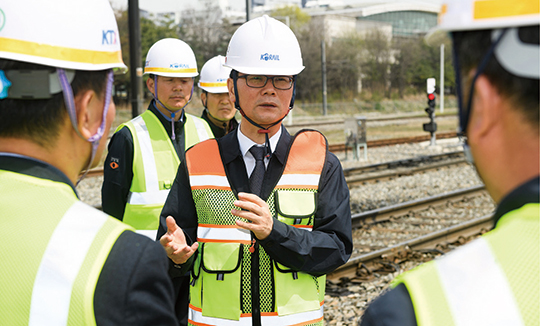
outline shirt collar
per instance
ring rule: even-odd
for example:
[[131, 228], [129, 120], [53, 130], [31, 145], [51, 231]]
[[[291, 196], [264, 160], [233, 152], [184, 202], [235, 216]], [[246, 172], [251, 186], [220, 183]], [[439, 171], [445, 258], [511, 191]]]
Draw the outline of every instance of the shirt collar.
[[[240, 149], [242, 156], [245, 156], [249, 149], [254, 145], [264, 146], [264, 144], [258, 144], [254, 142], [242, 133], [240, 127], [241, 123], [240, 123], [237, 129], [238, 133], [237, 132], [238, 141]], [[276, 147], [282, 133], [282, 127], [280, 124], [280, 128], [279, 131], [275, 133], [272, 137], [269, 138], [270, 144], [271, 149], [272, 153], [275, 152]]]
[[502, 199], [497, 208], [494, 216], [495, 224], [500, 220], [500, 218], [509, 212], [517, 209], [529, 203], [540, 203], [540, 176], [537, 176], [519, 186], [513, 190], [507, 195]]
[[57, 168], [43, 161], [30, 157], [18, 154], [2, 152], [0, 152], [0, 169], [13, 172], [27, 175], [43, 179], [64, 183], [70, 186], [73, 190], [76, 196], [78, 197], [75, 187], [69, 178], [61, 171]]

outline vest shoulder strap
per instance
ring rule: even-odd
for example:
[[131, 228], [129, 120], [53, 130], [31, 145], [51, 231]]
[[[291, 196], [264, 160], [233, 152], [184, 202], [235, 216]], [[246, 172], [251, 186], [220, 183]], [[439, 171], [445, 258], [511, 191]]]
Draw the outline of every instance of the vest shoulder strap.
[[185, 148], [187, 149], [198, 143], [207, 139], [213, 138], [213, 134], [207, 122], [199, 117], [194, 116], [190, 114], [186, 114], [186, 123], [184, 127], [185, 143]]
[[220, 175], [224, 176], [225, 172], [221, 158], [217, 142], [215, 139], [209, 139], [197, 144], [191, 148], [186, 153], [186, 165], [189, 171], [190, 176], [193, 175]]
[[319, 132], [314, 130], [301, 130], [295, 135], [293, 140], [290, 145], [285, 168], [284, 173], [290, 173], [294, 171], [294, 173], [310, 173], [319, 174], [322, 172], [326, 158], [328, 146], [326, 138]]

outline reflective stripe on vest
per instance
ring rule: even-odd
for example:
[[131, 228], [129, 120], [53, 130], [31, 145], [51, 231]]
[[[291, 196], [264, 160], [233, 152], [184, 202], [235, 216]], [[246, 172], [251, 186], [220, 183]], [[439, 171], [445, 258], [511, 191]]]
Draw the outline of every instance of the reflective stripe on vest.
[[[165, 129], [152, 111], [148, 110], [124, 125], [132, 132], [134, 146], [133, 169], [133, 178], [124, 215], [124, 222], [136, 228], [139, 233], [155, 239], [159, 222], [159, 215], [168, 195], [170, 187], [176, 175], [177, 169], [180, 162], [175, 149]], [[185, 149], [202, 140], [208, 139], [212, 135], [209, 127], [205, 121], [186, 113], [186, 123], [184, 127], [185, 143]], [[117, 129], [122, 129], [123, 125]]]
[[[448, 304], [455, 321], [456, 325], [511, 325], [516, 326], [523, 325], [519, 312], [510, 287], [502, 270], [485, 239], [479, 239], [470, 243], [461, 254], [448, 254], [446, 258], [440, 260], [435, 264], [439, 275], [443, 290], [445, 291]], [[474, 295], [470, 294], [470, 289], [474, 289]]]
[[[199, 144], [186, 152], [186, 164], [198, 218], [197, 241], [201, 243], [192, 281], [189, 322], [195, 325], [252, 325], [251, 313], [241, 313], [249, 299], [242, 296], [239, 265], [249, 263], [247, 248], [251, 245], [252, 236], [249, 231], [238, 227], [235, 223], [236, 217], [230, 213], [235, 197], [227, 178], [223, 165], [216, 140], [208, 140]], [[289, 219], [288, 225], [311, 232], [313, 226], [313, 215], [316, 209], [315, 200], [320, 178], [326, 159], [327, 148], [325, 138], [318, 132], [305, 132], [297, 135], [291, 145], [285, 167], [277, 186], [267, 200], [271, 212], [278, 220]], [[324, 282], [326, 277], [317, 278], [301, 272], [296, 273], [269, 258], [263, 247], [259, 247], [261, 260], [270, 260], [270, 269], [264, 272], [259, 270], [261, 282], [261, 300], [271, 300], [275, 304], [268, 310], [261, 309], [261, 320], [263, 325], [323, 325]], [[275, 210], [274, 202], [278, 197], [282, 198], [283, 205], [292, 205], [301, 207], [287, 210], [288, 213], [302, 215], [297, 218], [281, 217]], [[216, 283], [216, 276], [224, 272], [224, 277]], [[294, 224], [295, 220], [302, 220], [303, 224]], [[266, 273], [272, 273], [273, 277], [265, 277]], [[285, 200], [293, 195], [294, 200]], [[247, 271], [243, 266], [242, 274]]]
[[[4, 215], [2, 238], [10, 242], [1, 256], [3, 266], [9, 266], [10, 271], [4, 271], [0, 284], [3, 292], [0, 298], [0, 324], [57, 325], [95, 325], [94, 304], [94, 291], [102, 269], [112, 247], [120, 234], [130, 227], [79, 201], [70, 186], [63, 183], [0, 170], [1, 185], [0, 190], [2, 196], [0, 202]], [[32, 223], [34, 230], [26, 230], [25, 235], [30, 237], [31, 246], [38, 246], [28, 253], [27, 246], [11, 241], [13, 230], [27, 227], [22, 216], [36, 216], [38, 213], [40, 218]], [[22, 194], [35, 199], [31, 204], [24, 200]], [[20, 260], [22, 253], [31, 263]], [[5, 194], [7, 188], [11, 194]]]
[[[319, 323], [323, 321], [323, 304], [322, 301], [320, 310], [309, 311], [290, 315], [280, 316], [276, 313], [261, 313], [261, 324], [270, 326], [275, 325], [287, 325], [291, 326], [298, 325], [309, 325]], [[219, 318], [207, 317], [203, 316], [201, 310], [189, 304], [188, 319], [189, 321], [198, 325], [203, 325], [210, 326], [208, 325], [225, 326], [252, 326], [253, 324], [252, 319], [250, 315], [240, 317], [240, 320], [228, 320]]]
[[195, 139], [191, 139], [192, 132], [189, 132], [186, 136], [186, 149], [201, 141], [208, 139], [213, 138], [213, 134], [209, 128], [208, 124], [202, 119], [188, 114], [185, 114], [191, 118], [187, 120], [191, 120], [194, 124], [198, 137]]
[[[80, 202], [75, 202], [69, 209], [58, 224], [51, 237], [40, 264], [33, 287], [30, 314], [29, 325], [63, 325], [67, 324], [74, 284], [94, 240], [109, 218], [106, 214], [99, 214], [95, 209]], [[94, 289], [90, 289], [93, 296]], [[115, 238], [120, 234], [114, 234]]]
[[251, 235], [249, 230], [242, 229], [235, 225], [226, 226], [222, 226], [210, 225], [199, 224], [197, 234], [198, 241], [203, 242], [221, 242], [225, 243], [230, 242], [247, 244], [251, 244]]
[[412, 271], [398, 276], [393, 285], [405, 283], [411, 296], [419, 326], [434, 325], [466, 326], [471, 325], [538, 325], [540, 321], [538, 306], [540, 302], [540, 296], [538, 288], [540, 284], [540, 264], [539, 233], [540, 209], [538, 204], [528, 204], [505, 215], [499, 221], [497, 227], [480, 238], [433, 261], [422, 265]]

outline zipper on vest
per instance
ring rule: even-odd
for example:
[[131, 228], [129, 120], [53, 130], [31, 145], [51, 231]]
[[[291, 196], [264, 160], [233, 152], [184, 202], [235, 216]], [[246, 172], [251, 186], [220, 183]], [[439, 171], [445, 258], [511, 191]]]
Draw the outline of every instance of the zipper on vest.
[[249, 252], [253, 254], [255, 252], [255, 248], [256, 240], [253, 238], [252, 237], [251, 245], [249, 249]]
[[261, 326], [260, 301], [260, 294], [259, 287], [260, 289], [259, 278], [259, 245], [256, 241], [253, 233], [251, 233], [252, 239], [252, 244], [249, 250], [252, 254], [251, 259], [251, 288], [252, 310], [252, 326]]

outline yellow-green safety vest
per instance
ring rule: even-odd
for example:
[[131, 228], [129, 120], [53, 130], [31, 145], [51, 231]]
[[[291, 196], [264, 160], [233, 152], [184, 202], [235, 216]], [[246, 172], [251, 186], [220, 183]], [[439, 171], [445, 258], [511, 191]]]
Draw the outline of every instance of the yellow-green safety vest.
[[0, 325], [96, 325], [94, 310], [94, 292], [100, 273], [113, 245], [121, 233], [130, 228], [119, 221], [79, 201], [71, 187], [67, 184], [8, 171], [0, 170], [0, 205], [2, 213], [0, 220], [0, 234], [3, 244], [0, 253], [1, 270], [0, 277]]
[[[145, 235], [155, 240], [159, 223], [160, 214], [177, 172], [180, 161], [168, 134], [156, 115], [151, 110], [147, 110], [141, 115], [118, 127], [117, 131], [125, 126], [129, 128], [133, 138], [133, 178], [124, 213], [123, 221], [136, 229], [138, 233]], [[186, 149], [199, 142], [213, 137], [211, 130], [207, 123], [202, 119], [186, 113], [186, 121], [184, 126], [185, 144]]]
[[397, 277], [392, 286], [402, 283], [406, 285], [412, 300], [418, 325], [423, 326], [435, 325], [439, 326], [488, 325], [536, 326], [540, 324], [540, 204], [530, 203], [501, 217], [495, 229], [466, 245], [451, 252], [440, 258], [424, 264], [413, 270]]
[[[192, 193], [198, 217], [197, 240], [200, 244], [199, 252], [192, 271], [188, 323], [192, 325], [252, 325], [251, 302], [251, 254], [252, 239], [250, 231], [239, 228], [235, 223], [236, 217], [231, 214], [235, 197], [225, 173], [216, 140], [206, 140], [186, 152], [186, 161]], [[298, 133], [292, 142], [283, 174], [267, 200], [271, 213], [277, 220], [307, 232], [313, 230], [313, 221], [317, 206], [317, 196], [320, 177], [325, 163], [327, 151], [326, 139], [318, 132], [311, 131]], [[306, 273], [295, 271], [271, 259], [262, 246], [259, 246], [259, 269], [260, 308], [262, 325], [323, 325], [323, 308], [325, 288], [325, 276], [316, 277]]]

